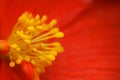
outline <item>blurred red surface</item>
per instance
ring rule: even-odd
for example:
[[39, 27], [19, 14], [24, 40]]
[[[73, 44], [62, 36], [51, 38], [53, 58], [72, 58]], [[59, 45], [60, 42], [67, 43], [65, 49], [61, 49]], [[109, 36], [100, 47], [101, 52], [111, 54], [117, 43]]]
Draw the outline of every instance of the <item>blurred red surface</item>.
[[[46, 73], [41, 75], [41, 80], [120, 80], [120, 63], [119, 65], [120, 59], [120, 7], [120, 1], [118, 0], [65, 0], [33, 0], [1, 0], [0, 5], [1, 5], [0, 12], [0, 34], [1, 34], [0, 38], [3, 39], [7, 39], [7, 38], [10, 34], [11, 30], [16, 22], [17, 19], [19, 15], [21, 15], [24, 11], [28, 11], [33, 13], [34, 15], [37, 14], [44, 15], [42, 14], [47, 14], [49, 19], [47, 20], [49, 21], [55, 17], [58, 21], [58, 25], [57, 25], [65, 34], [65, 38], [60, 40], [61, 44], [62, 43], [65, 50], [64, 53], [58, 55], [55, 62], [52, 63], [54, 64], [46, 69]], [[5, 72], [7, 66], [1, 63], [0, 76], [5, 77], [7, 76], [7, 78], [2, 78], [2, 80], [12, 80], [10, 79], [21, 80], [19, 77], [23, 74], [17, 74], [12, 70], [8, 68], [9, 72]], [[19, 78], [14, 78], [16, 77], [10, 78], [15, 75]], [[24, 79], [24, 74], [23, 77]]]

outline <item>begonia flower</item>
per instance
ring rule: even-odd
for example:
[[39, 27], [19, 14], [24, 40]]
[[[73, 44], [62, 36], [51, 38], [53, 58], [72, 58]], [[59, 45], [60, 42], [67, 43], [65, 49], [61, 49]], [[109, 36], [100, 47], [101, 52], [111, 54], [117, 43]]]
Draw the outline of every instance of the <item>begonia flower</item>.
[[[26, 11], [33, 13], [33, 15], [38, 14], [42, 15], [46, 14], [48, 17], [48, 22], [55, 18], [58, 22], [57, 26], [61, 29], [60, 30], [64, 32], [65, 36], [63, 39], [59, 40], [63, 45], [64, 49], [64, 53], [58, 55], [56, 59], [51, 66], [46, 69], [45, 73], [40, 75], [41, 80], [95, 80], [119, 80], [120, 78], [119, 66], [120, 56], [119, 57], [120, 49], [120, 36], [119, 38], [120, 32], [120, 1], [116, 0], [62, 0], [33, 0], [35, 1], [29, 0], [1, 0], [0, 17], [0, 39], [2, 39], [7, 40], [11, 33], [13, 28], [17, 21], [17, 19], [20, 15]], [[38, 76], [34, 70], [33, 69], [32, 65], [27, 62], [23, 62], [21, 65], [17, 65], [13, 68], [9, 67], [9, 60], [4, 57], [6, 56], [2, 55], [1, 56], [0, 75], [0, 79], [3, 80], [25, 80], [33, 78], [30, 76]], [[34, 72], [31, 75], [30, 72]]]

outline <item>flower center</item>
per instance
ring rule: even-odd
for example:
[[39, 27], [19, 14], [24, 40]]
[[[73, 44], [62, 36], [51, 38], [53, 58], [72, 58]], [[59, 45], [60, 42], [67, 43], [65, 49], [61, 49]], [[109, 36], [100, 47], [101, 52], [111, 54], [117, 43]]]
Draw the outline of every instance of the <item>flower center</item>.
[[44, 22], [47, 20], [47, 16], [45, 14], [41, 19], [39, 15], [36, 15], [34, 18], [31, 13], [25, 12], [24, 14], [19, 17], [18, 21], [13, 29], [11, 34], [9, 38], [8, 39], [8, 43], [9, 43], [11, 48], [9, 52], [10, 64], [9, 62], [10, 67], [14, 67], [16, 63], [17, 64], [20, 64], [23, 60], [26, 61], [27, 61], [33, 64], [38, 72], [44, 72], [44, 68], [49, 65], [50, 65], [53, 60], [55, 60], [55, 56], [59, 53], [63, 51], [63, 49], [60, 43], [58, 42], [51, 42], [53, 41], [49, 39], [58, 38], [62, 38], [64, 36], [63, 32], [60, 32], [58, 28], [55, 27], [55, 26], [57, 22], [54, 18], [49, 24], [48, 22], [48, 24]]

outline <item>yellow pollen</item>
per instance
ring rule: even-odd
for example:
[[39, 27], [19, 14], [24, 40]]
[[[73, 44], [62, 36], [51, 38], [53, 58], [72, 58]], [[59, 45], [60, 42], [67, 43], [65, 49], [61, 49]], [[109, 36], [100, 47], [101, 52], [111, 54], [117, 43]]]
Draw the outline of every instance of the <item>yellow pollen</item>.
[[28, 29], [26, 30], [31, 31], [35, 31], [35, 30], [34, 26], [30, 26], [26, 28]]
[[16, 44], [12, 44], [11, 47], [16, 49], [18, 46]]
[[46, 24], [47, 16], [45, 15], [40, 18], [41, 17], [37, 14], [34, 18], [31, 13], [25, 12], [24, 14], [20, 16], [9, 38], [8, 37], [8, 42], [10, 45], [10, 50], [8, 54], [10, 59], [10, 64], [9, 62], [10, 67], [14, 67], [17, 64], [21, 64], [22, 61], [26, 61], [29, 62], [34, 65], [38, 73], [41, 73], [45, 71], [45, 67], [46, 67], [52, 64], [52, 61], [54, 61], [57, 54], [63, 52], [63, 48], [60, 43], [61, 42], [49, 42], [49, 40], [57, 38], [62, 38], [64, 37], [64, 33], [62, 32], [57, 28], [54, 26], [57, 24], [57, 20], [53, 19], [50, 23]]
[[50, 32], [50, 33], [54, 33], [53, 34], [60, 31], [59, 30], [58, 28], [53, 28]]
[[10, 67], [14, 67], [15, 65], [15, 64], [12, 60], [9, 64]]
[[36, 29], [43, 30], [41, 29], [45, 29], [41, 26], [36, 26]]
[[48, 25], [51, 27], [56, 25], [57, 23], [57, 22], [54, 18]]
[[18, 64], [20, 64], [22, 60], [21, 59], [17, 59], [16, 62]]
[[47, 20], [47, 16], [45, 14], [41, 19], [41, 23], [43, 23]]
[[35, 19], [36, 21], [40, 19], [40, 16], [37, 14], [35, 17]]
[[54, 35], [56, 38], [63, 38], [64, 37], [64, 33], [63, 32], [59, 32]]
[[24, 41], [29, 44], [32, 42], [28, 39], [25, 39]]

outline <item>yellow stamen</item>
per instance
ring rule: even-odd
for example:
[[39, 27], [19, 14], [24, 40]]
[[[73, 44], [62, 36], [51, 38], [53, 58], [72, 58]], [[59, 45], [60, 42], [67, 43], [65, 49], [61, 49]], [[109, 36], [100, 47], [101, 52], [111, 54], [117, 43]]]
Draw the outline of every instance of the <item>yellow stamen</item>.
[[11, 61], [9, 64], [10, 67], [14, 67], [15, 66], [15, 62]]
[[17, 64], [21, 64], [21, 63], [23, 60], [29, 62], [34, 65], [37, 71], [41, 73], [44, 72], [45, 67], [48, 67], [46, 66], [51, 65], [52, 61], [56, 60], [55, 59], [55, 56], [59, 53], [63, 51], [63, 48], [59, 42], [49, 42], [49, 39], [56, 38], [62, 38], [64, 36], [63, 32], [59, 32], [61, 31], [57, 28], [55, 26], [57, 22], [54, 18], [49, 24], [48, 22], [48, 24], [44, 22], [47, 20], [47, 16], [45, 14], [40, 20], [40, 16], [38, 15], [37, 14], [34, 18], [31, 13], [25, 12], [24, 14], [20, 16], [17, 23], [13, 29], [13, 30], [8, 40], [9, 43], [11, 48], [8, 54], [10, 58], [10, 64], [9, 62], [10, 67], [14, 67], [16, 63]]
[[31, 31], [35, 31], [35, 30], [34, 26], [31, 26], [27, 27], [27, 30], [33, 32]]
[[53, 34], [60, 31], [59, 30], [58, 28], [54, 28], [49, 32]]
[[11, 47], [16, 49], [18, 46], [16, 44], [12, 44]]
[[18, 64], [19, 64], [23, 61], [21, 59], [17, 59], [16, 62]]
[[28, 39], [25, 39], [24, 41], [29, 44], [32, 42]]
[[63, 32], [59, 32], [54, 35], [56, 38], [63, 38], [64, 37], [64, 33]]
[[35, 17], [35, 19], [36, 21], [40, 19], [40, 16], [37, 14]]
[[47, 20], [47, 16], [45, 14], [41, 19], [41, 23], [45, 22]]
[[41, 26], [36, 26], [36, 29], [42, 30], [44, 28]]
[[57, 24], [57, 21], [54, 19], [48, 24], [51, 28]]

